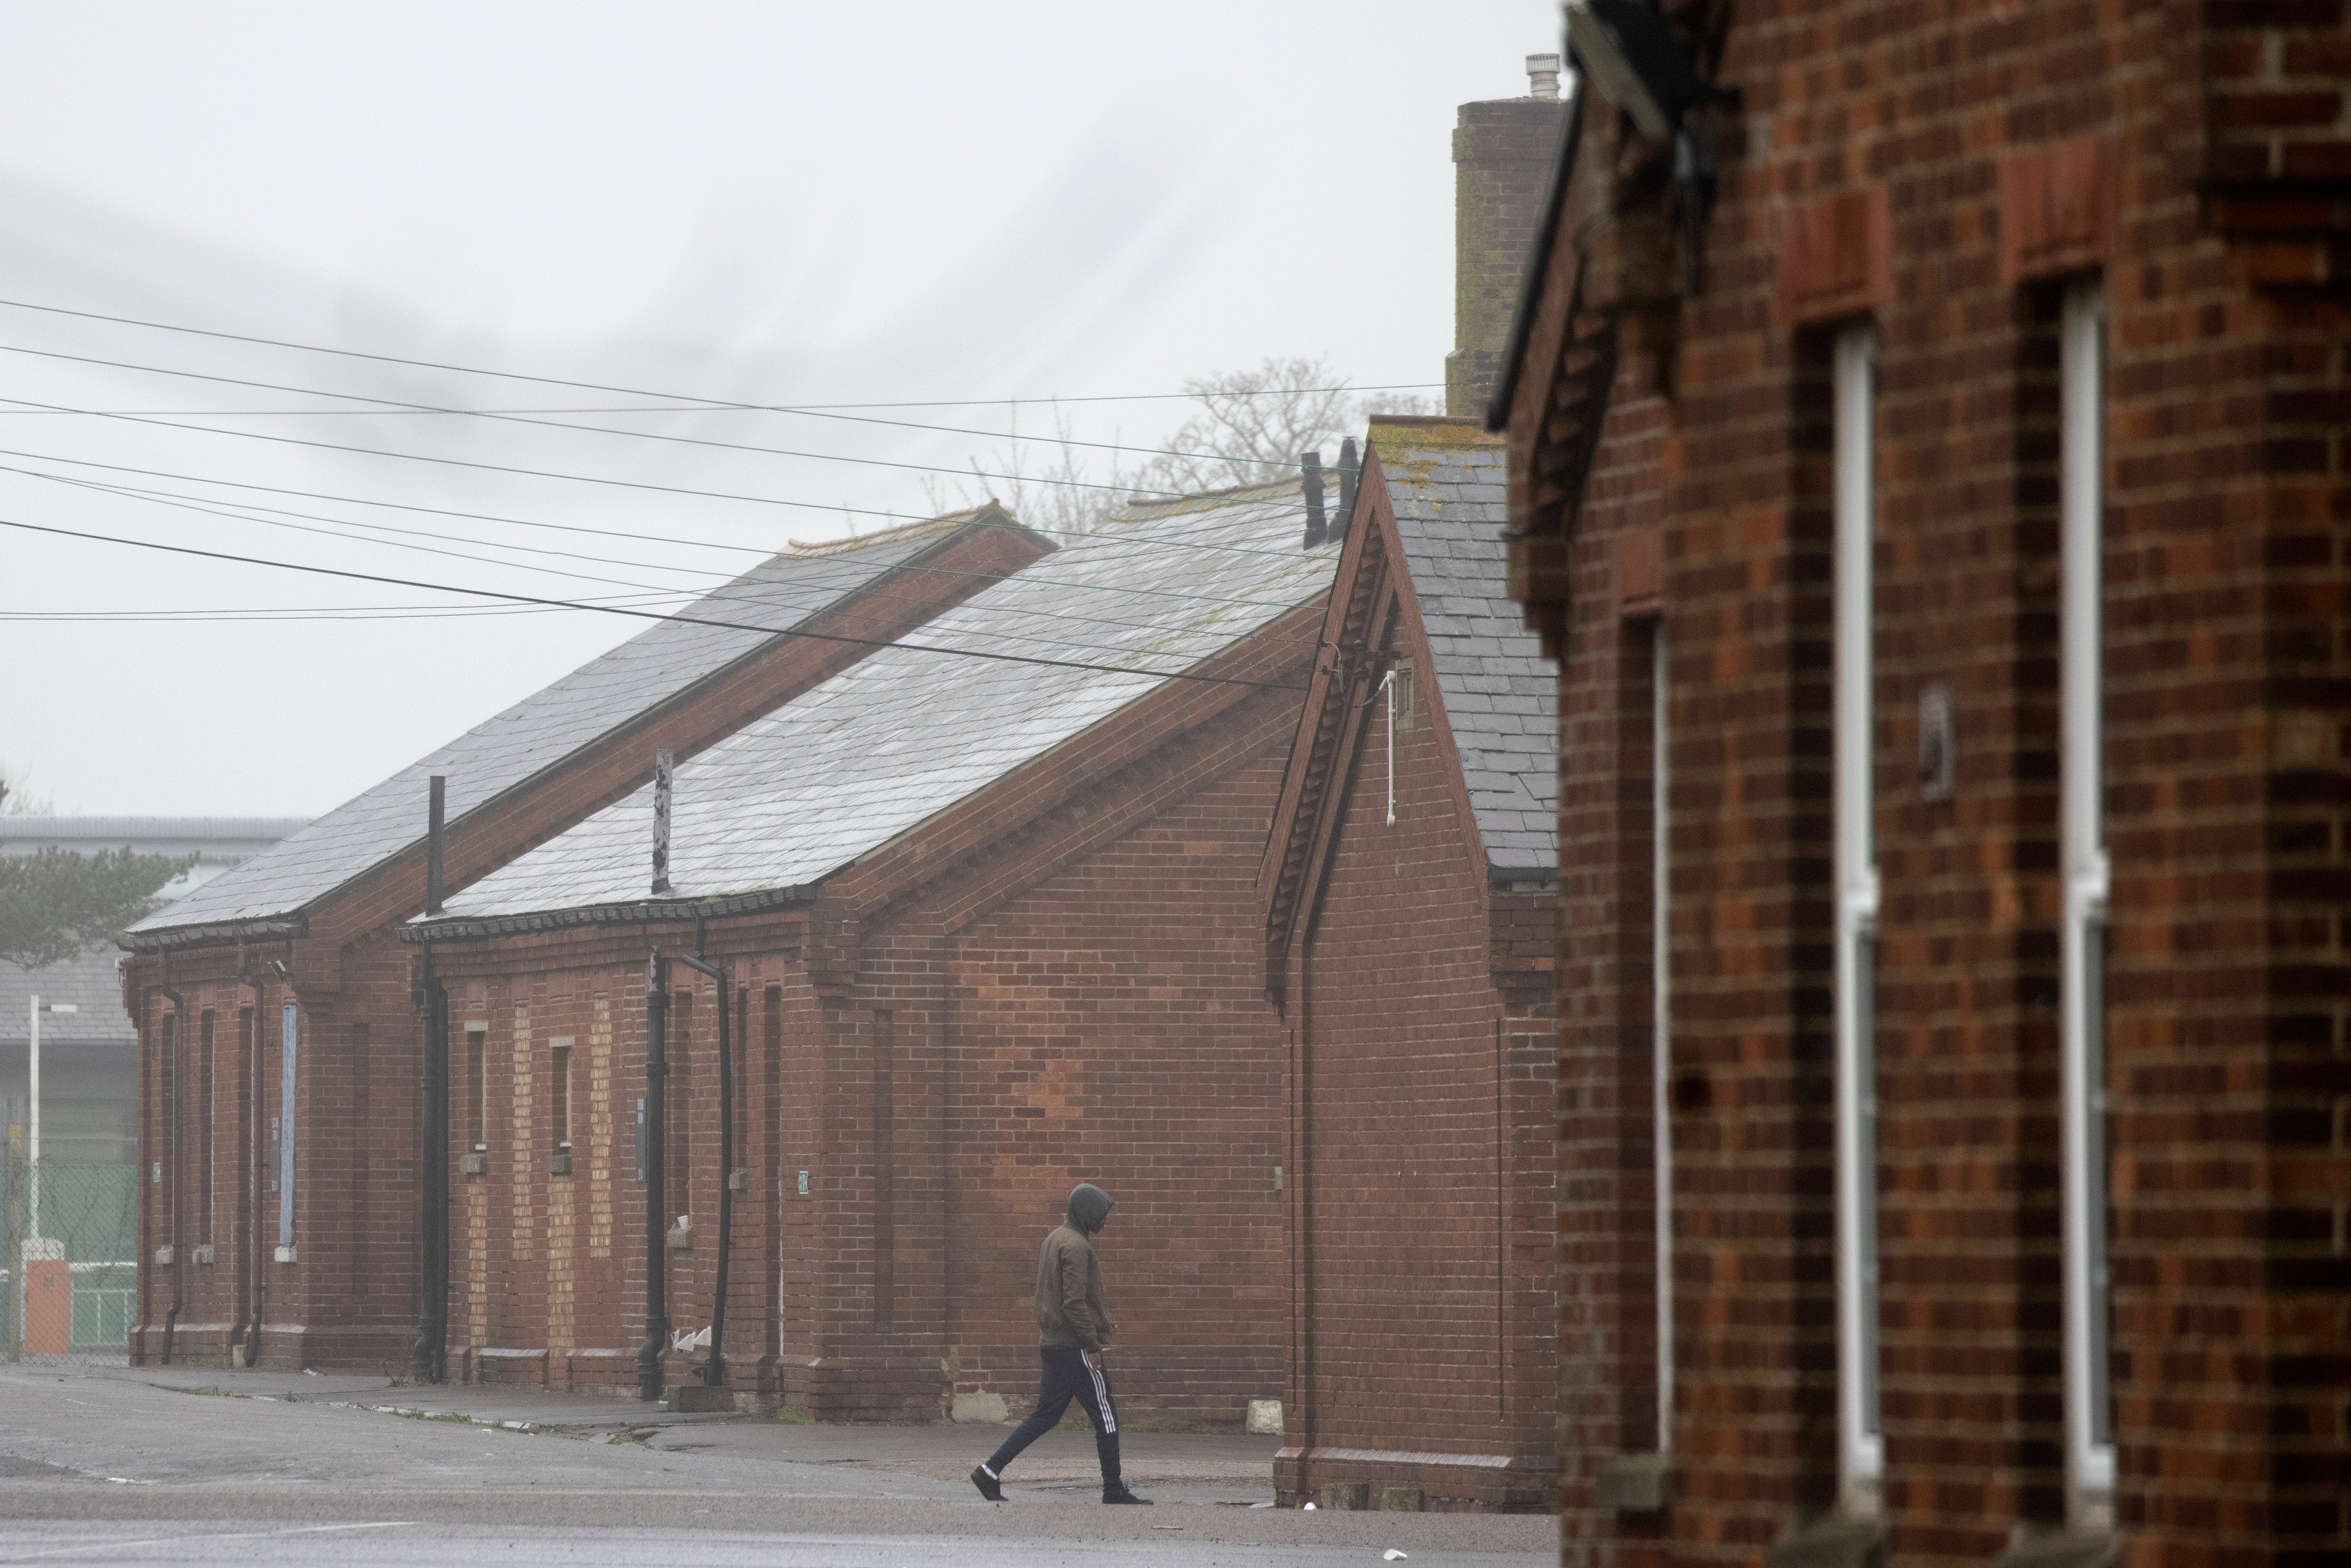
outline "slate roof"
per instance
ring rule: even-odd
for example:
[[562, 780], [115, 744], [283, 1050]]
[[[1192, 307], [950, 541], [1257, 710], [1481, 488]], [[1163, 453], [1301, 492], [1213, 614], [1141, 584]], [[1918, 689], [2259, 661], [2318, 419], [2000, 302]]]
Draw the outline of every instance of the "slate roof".
[[1492, 866], [1503, 870], [1557, 870], [1557, 671], [1506, 593], [1507, 446], [1467, 421], [1374, 417], [1370, 426], [1431, 651], [1434, 678], [1457, 743], [1479, 832]]
[[[1332, 583], [1338, 547], [1302, 549], [1302, 487], [1294, 479], [1184, 501], [1128, 506], [1094, 533], [1077, 539], [679, 765], [674, 780], [670, 870], [674, 897], [703, 899], [810, 887], [1151, 693], [1295, 607], [1321, 602]], [[448, 899], [443, 933], [477, 936], [508, 918], [636, 907], [648, 896], [653, 799], [650, 784]], [[1081, 669], [952, 656], [924, 648], [1015, 653], [1111, 667]]]
[[41, 1030], [45, 1052], [53, 1045], [134, 1043], [137, 1030], [122, 1005], [117, 955], [110, 947], [99, 946], [35, 970], [0, 960], [0, 1041], [23, 1046], [29, 1039], [28, 997], [37, 994], [46, 1002], [75, 1004], [80, 1009], [75, 1014], [45, 1015]]
[[[446, 776], [446, 815], [452, 822], [768, 643], [772, 633], [662, 622], [475, 727], [133, 926], [135, 936], [185, 927], [291, 916], [421, 840], [425, 831], [428, 777]], [[850, 541], [791, 548], [680, 612], [787, 632], [865, 590], [895, 567], [914, 561], [965, 528], [1006, 526], [1009, 515], [991, 505]]]

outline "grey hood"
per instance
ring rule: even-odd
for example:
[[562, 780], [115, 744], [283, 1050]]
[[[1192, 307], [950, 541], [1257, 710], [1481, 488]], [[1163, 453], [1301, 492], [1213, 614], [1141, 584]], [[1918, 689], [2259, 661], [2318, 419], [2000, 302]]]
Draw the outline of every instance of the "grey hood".
[[1068, 1224], [1088, 1236], [1097, 1233], [1102, 1227], [1115, 1203], [1106, 1192], [1092, 1184], [1080, 1184], [1071, 1192], [1067, 1204], [1066, 1216]]

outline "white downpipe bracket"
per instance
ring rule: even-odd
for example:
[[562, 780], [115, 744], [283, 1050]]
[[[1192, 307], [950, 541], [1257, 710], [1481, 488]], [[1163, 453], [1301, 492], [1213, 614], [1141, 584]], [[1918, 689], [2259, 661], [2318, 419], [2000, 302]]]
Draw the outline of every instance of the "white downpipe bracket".
[[1884, 1454], [1877, 1416], [1877, 1300], [1874, 1040], [1868, 958], [1880, 902], [1873, 832], [1873, 768], [1874, 329], [1858, 324], [1840, 331], [1834, 350], [1834, 703], [1835, 1159], [1838, 1397], [1843, 1502], [1848, 1512], [1875, 1515]]
[[2061, 852], [2063, 873], [2061, 1102], [2064, 1393], [2069, 1517], [2079, 1529], [2110, 1527], [2116, 1455], [2104, 1412], [2110, 1397], [2105, 1365], [2106, 1250], [2102, 1016], [2095, 929], [2105, 917], [2110, 886], [2102, 821], [2103, 740], [2102, 690], [2103, 577], [2102, 548], [2103, 298], [2099, 285], [2086, 282], [2068, 290], [2061, 325]]
[[1395, 672], [1392, 667], [1382, 678], [1377, 694], [1385, 696], [1384, 744], [1386, 769], [1386, 804], [1385, 825], [1393, 826], [1395, 822]]

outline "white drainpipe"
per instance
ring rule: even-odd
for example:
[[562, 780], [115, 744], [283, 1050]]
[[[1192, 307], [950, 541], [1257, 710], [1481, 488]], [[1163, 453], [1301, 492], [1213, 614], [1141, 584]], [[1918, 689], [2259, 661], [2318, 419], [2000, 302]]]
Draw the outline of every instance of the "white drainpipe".
[[2078, 1528], [2111, 1525], [2116, 1453], [2108, 1420], [2106, 1249], [2101, 927], [2108, 901], [2109, 874], [2102, 826], [2102, 550], [2103, 295], [2098, 284], [2085, 282], [2065, 296], [2061, 331], [2062, 741], [2061, 841], [2063, 880], [2062, 1103], [2064, 1395], [2070, 1517]]
[[1873, 845], [1872, 663], [1874, 506], [1874, 329], [1858, 324], [1839, 332], [1834, 357], [1834, 780], [1835, 911], [1835, 1137], [1839, 1423], [1843, 1501], [1850, 1513], [1876, 1514], [1884, 1458], [1877, 1415], [1877, 1227], [1874, 1028], [1870, 962], [1880, 896]]

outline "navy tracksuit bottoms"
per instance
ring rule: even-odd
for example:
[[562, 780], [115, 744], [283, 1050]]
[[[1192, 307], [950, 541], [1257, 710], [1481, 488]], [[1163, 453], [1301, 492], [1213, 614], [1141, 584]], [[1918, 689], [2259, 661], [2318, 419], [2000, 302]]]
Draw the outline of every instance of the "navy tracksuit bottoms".
[[1060, 1423], [1072, 1397], [1079, 1402], [1095, 1430], [1102, 1480], [1106, 1489], [1117, 1485], [1122, 1477], [1117, 1420], [1112, 1390], [1105, 1370], [1086, 1364], [1082, 1351], [1074, 1346], [1040, 1345], [1040, 1387], [1036, 1409], [1009, 1436], [984, 1465], [989, 1476], [1000, 1478], [1005, 1468], [1027, 1448]]

